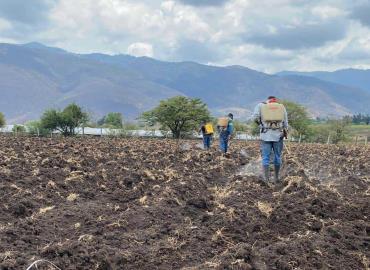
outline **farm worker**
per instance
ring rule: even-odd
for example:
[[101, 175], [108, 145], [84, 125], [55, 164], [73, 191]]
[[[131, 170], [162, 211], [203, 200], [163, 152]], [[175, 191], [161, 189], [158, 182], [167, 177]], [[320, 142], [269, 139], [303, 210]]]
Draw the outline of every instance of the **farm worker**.
[[263, 102], [257, 105], [254, 111], [253, 116], [254, 121], [259, 124], [260, 132], [262, 162], [264, 181], [269, 182], [269, 169], [271, 152], [273, 151], [274, 155], [274, 161], [275, 181], [279, 182], [279, 174], [282, 162], [283, 139], [287, 137], [288, 122], [288, 118], [286, 110], [283, 104], [278, 103], [277, 97], [269, 96], [266, 102]]
[[204, 149], [210, 149], [212, 139], [214, 132], [213, 126], [212, 123], [204, 121], [201, 126], [200, 131], [201, 134], [202, 132], [203, 139]]
[[226, 117], [222, 117], [218, 119], [217, 129], [219, 133], [219, 146], [222, 153], [226, 155], [228, 149], [228, 145], [229, 141], [230, 140], [234, 130], [233, 123], [233, 115], [234, 114], [230, 113]]

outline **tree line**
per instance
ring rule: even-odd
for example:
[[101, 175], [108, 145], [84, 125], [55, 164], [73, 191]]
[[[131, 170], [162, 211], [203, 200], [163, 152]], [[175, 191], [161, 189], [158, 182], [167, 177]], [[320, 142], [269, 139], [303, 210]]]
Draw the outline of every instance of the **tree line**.
[[[49, 109], [44, 112], [39, 120], [31, 121], [25, 124], [29, 133], [43, 135], [49, 134], [54, 131], [58, 131], [65, 136], [74, 136], [77, 128], [86, 127], [86, 126], [110, 128], [123, 128], [123, 118], [121, 113], [112, 112], [99, 119], [96, 124], [89, 122], [90, 118], [88, 113], [75, 103], [71, 103], [62, 110], [53, 109]], [[15, 125], [12, 131], [20, 133], [26, 130], [25, 126]], [[0, 111], [0, 127], [2, 127], [6, 124], [4, 115]]]
[[366, 114], [357, 113], [359, 114], [352, 115], [354, 116], [349, 116], [353, 124], [363, 124], [370, 125], [370, 115], [368, 114], [364, 115]]
[[[174, 138], [179, 138], [192, 130], [197, 129], [198, 125], [203, 121], [211, 121], [211, 116], [206, 104], [199, 99], [194, 99], [180, 96], [161, 101], [158, 106], [152, 110], [143, 113], [138, 120], [150, 127], [155, 127], [164, 130], [168, 130], [172, 132]], [[77, 128], [90, 126], [99, 127], [119, 129], [125, 128], [122, 114], [117, 112], [112, 112], [99, 119], [96, 124], [89, 122], [90, 118], [88, 113], [84, 111], [81, 107], [74, 103], [67, 105], [63, 110], [53, 109], [49, 109], [44, 112], [39, 120], [30, 122], [26, 125], [30, 133], [44, 135], [54, 131], [58, 131], [65, 136], [74, 136]], [[17, 126], [13, 127], [16, 132], [21, 132], [25, 130], [24, 126]], [[0, 126], [5, 125], [5, 117], [0, 113]], [[131, 126], [126, 124], [126, 128]]]
[[[179, 138], [187, 135], [198, 129], [202, 122], [217, 121], [211, 114], [206, 104], [199, 99], [181, 96], [177, 96], [164, 100], [160, 101], [159, 105], [153, 109], [145, 112], [138, 118], [139, 122], [148, 127], [163, 130], [170, 131], [174, 138]], [[311, 119], [305, 107], [292, 101], [283, 100], [279, 102], [284, 104], [287, 110], [291, 136], [303, 141], [326, 142], [329, 136], [334, 143], [346, 140], [348, 133], [348, 126], [352, 123], [364, 123], [368, 124], [368, 115], [359, 114], [345, 117], [341, 119], [321, 121], [320, 124], [315, 124], [315, 120]], [[89, 114], [76, 104], [72, 103], [67, 106], [63, 110], [53, 109], [49, 109], [44, 112], [39, 120], [27, 123], [27, 128], [30, 133], [42, 135], [49, 134], [54, 131], [58, 131], [65, 136], [74, 136], [77, 128], [89, 126], [121, 129], [125, 128], [122, 114], [117, 112], [112, 112], [99, 119], [96, 124], [91, 124]], [[235, 120], [234, 126], [236, 131], [241, 131], [248, 132], [254, 135], [258, 135], [259, 131], [259, 127], [252, 122]], [[0, 127], [5, 124], [4, 114], [0, 113]], [[14, 126], [16, 131], [21, 132], [24, 126]], [[130, 126], [130, 128], [138, 128], [135, 126]]]

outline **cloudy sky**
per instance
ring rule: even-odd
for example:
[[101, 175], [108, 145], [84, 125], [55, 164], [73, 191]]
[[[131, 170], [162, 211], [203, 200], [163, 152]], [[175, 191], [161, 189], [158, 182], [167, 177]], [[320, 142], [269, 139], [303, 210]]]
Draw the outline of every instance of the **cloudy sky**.
[[283, 70], [332, 70], [351, 67], [358, 68], [370, 68], [370, 0], [0, 0], [0, 42], [21, 43], [36, 41], [52, 46], [60, 47], [73, 52], [84, 53], [97, 52], [113, 54], [127, 53], [138, 56], [148, 56], [167, 61], [182, 61], [187, 60], [216, 65], [242, 65], [258, 70], [270, 73]]

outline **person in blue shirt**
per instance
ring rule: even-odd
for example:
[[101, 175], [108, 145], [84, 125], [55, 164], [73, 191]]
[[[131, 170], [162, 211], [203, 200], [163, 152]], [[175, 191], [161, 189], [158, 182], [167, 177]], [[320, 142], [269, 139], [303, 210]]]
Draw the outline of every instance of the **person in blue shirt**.
[[279, 174], [282, 162], [283, 139], [287, 136], [286, 133], [288, 129], [288, 118], [286, 110], [282, 104], [282, 115], [281, 120], [275, 121], [274, 126], [271, 126], [271, 122], [264, 121], [262, 113], [262, 105], [270, 103], [278, 103], [277, 98], [273, 96], [269, 96], [266, 102], [259, 103], [256, 107], [252, 117], [258, 125], [259, 123], [260, 129], [261, 151], [264, 180], [269, 183], [269, 174], [270, 156], [273, 151], [274, 155], [275, 182], [279, 182]]
[[220, 144], [219, 145], [220, 149], [225, 156], [227, 154], [229, 141], [234, 131], [233, 120], [233, 114], [231, 113], [229, 113], [227, 117], [227, 124], [226, 126], [222, 126], [218, 125], [217, 127], [219, 134], [219, 140]]

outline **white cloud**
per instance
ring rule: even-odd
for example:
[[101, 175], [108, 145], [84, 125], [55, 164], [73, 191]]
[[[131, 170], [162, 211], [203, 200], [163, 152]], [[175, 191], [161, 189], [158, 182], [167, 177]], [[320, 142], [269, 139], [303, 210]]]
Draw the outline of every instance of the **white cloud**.
[[[228, 57], [224, 59], [222, 65], [243, 65], [248, 67], [254, 69], [269, 73], [273, 73], [282, 69], [289, 66], [290, 61], [295, 58], [294, 52], [286, 50], [276, 49], [267, 49], [261, 46], [257, 45], [247, 44], [236, 46], [236, 47], [233, 46], [229, 48], [229, 52]], [[270, 63], [267, 66], [266, 63]]]
[[0, 31], [8, 30], [12, 28], [12, 27], [11, 23], [4, 19], [0, 18]]
[[152, 57], [153, 55], [153, 46], [150, 44], [138, 42], [139, 43], [134, 43], [129, 46], [127, 50], [127, 53], [131, 55], [139, 57], [143, 56]]
[[172, 11], [175, 5], [175, 2], [173, 1], [165, 1], [161, 3], [161, 6], [162, 10], [169, 12], [173, 12]]
[[80, 52], [87, 49], [85, 45], [83, 47], [79, 44], [86, 44], [89, 39], [90, 45], [90, 50], [99, 50], [105, 52], [122, 52], [121, 49], [139, 40], [159, 45], [164, 51], [168, 50], [167, 46], [173, 46], [181, 39], [193, 39], [199, 41], [203, 41], [211, 37], [213, 34], [209, 26], [198, 14], [196, 9], [192, 7], [183, 6], [172, 1], [168, 1], [160, 4], [159, 0], [157, 5], [149, 5], [144, 2], [135, 1], [105, 0], [94, 1], [86, 0], [60, 0], [58, 4], [51, 12], [50, 18], [54, 26], [43, 34], [53, 40], [58, 40], [68, 44], [69, 48]]
[[[189, 60], [220, 65], [230, 65], [237, 64], [260, 70], [273, 72], [285, 69], [329, 69], [365, 65], [369, 63], [369, 28], [359, 6], [353, 11], [353, 2], [348, 0], [219, 0], [212, 5], [211, 0], [203, 0], [200, 6], [192, 0], [36, 0], [42, 3], [53, 3], [44, 6], [42, 20], [37, 20], [38, 28], [26, 28], [13, 22], [24, 20], [25, 13], [6, 14], [6, 18], [12, 18], [11, 22], [0, 15], [0, 39], [18, 42], [39, 41], [54, 46], [81, 53], [99, 52], [116, 54], [121, 53], [150, 56], [164, 60]], [[11, 0], [5, 0], [12, 4], [12, 10], [18, 10]], [[33, 14], [25, 15], [29, 18], [35, 18]], [[28, 12], [39, 13], [32, 9]]]
[[343, 10], [336, 7], [330, 6], [326, 6], [319, 5], [314, 7], [311, 9], [313, 15], [316, 15], [322, 18], [322, 19], [326, 19], [335, 17], [342, 16], [347, 14], [347, 12]]

